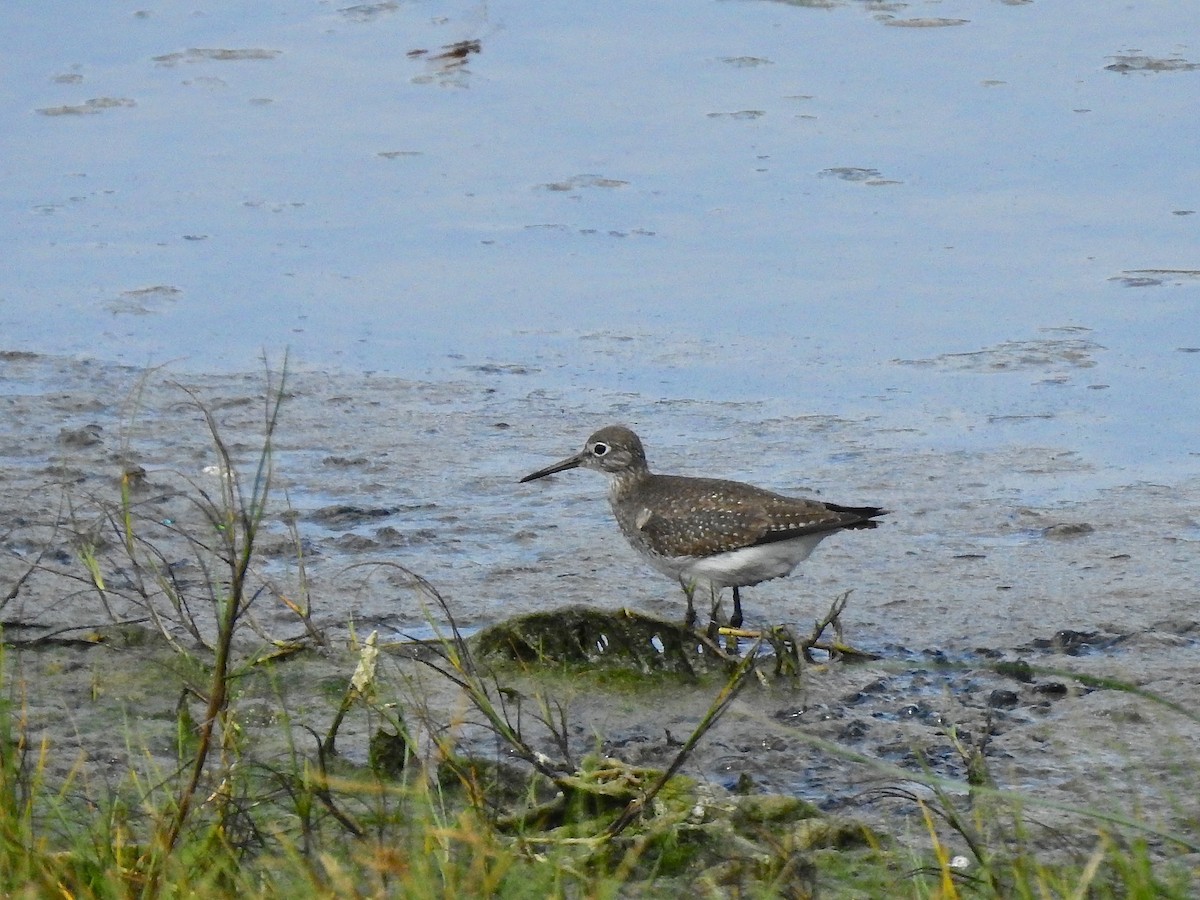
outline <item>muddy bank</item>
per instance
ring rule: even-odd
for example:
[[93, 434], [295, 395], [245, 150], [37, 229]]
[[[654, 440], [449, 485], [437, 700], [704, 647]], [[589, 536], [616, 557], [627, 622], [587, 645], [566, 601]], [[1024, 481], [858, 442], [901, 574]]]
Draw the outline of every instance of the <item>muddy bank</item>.
[[[804, 669], [799, 677], [770, 678], [745, 690], [688, 761], [687, 774], [730, 791], [781, 793], [917, 835], [912, 804], [888, 796], [908, 784], [888, 766], [965, 781], [967, 764], [955, 744], [982, 746], [996, 785], [1067, 807], [1092, 806], [1170, 829], [1198, 821], [1188, 760], [1200, 734], [1192, 717], [1105, 680], [1133, 684], [1190, 712], [1200, 709], [1200, 632], [1196, 617], [1194, 480], [1177, 484], [1126, 483], [1053, 506], [1026, 505], [1014, 481], [1051, 482], [1079, 464], [1069, 448], [1009, 445], [984, 453], [947, 455], [861, 420], [757, 421], [755, 404], [661, 405], [653, 409], [605, 395], [589, 396], [586, 410], [523, 388], [519, 377], [487, 373], [439, 384], [292, 372], [272, 458], [274, 489], [259, 548], [252, 622], [260, 641], [325, 639], [329, 650], [286, 663], [282, 694], [247, 697], [268, 727], [278, 722], [278, 706], [321, 732], [352, 666], [339, 654], [353, 633], [424, 637], [447, 623], [405, 569], [430, 579], [466, 633], [519, 614], [583, 604], [607, 610], [627, 606], [674, 621], [683, 614], [678, 589], [641, 567], [608, 519], [600, 480], [562, 477], [533, 488], [514, 482], [544, 458], [562, 456], [599, 421], [646, 418], [652, 465], [693, 474], [712, 470], [787, 490], [807, 488], [841, 502], [881, 502], [896, 512], [880, 530], [830, 539], [796, 577], [746, 591], [747, 619], [756, 626], [786, 624], [804, 632], [842, 590], [853, 590], [843, 621], [848, 641], [880, 658]], [[79, 752], [98, 777], [116, 778], [127, 764], [124, 723], [168, 764], [178, 694], [153, 673], [171, 672], [171, 652], [135, 636], [160, 625], [184, 643], [203, 639], [219, 574], [205, 562], [204, 543], [213, 526], [198, 498], [219, 496], [224, 479], [202, 409], [207, 409], [237, 463], [243, 490], [253, 485], [265, 406], [263, 373], [172, 381], [167, 374], [14, 353], [4, 356], [1, 594], [6, 640], [24, 645], [5, 660], [25, 695], [30, 733], [64, 749], [52, 765], [65, 770]], [[675, 676], [633, 690], [619, 683], [558, 676], [542, 688], [564, 704], [572, 742], [641, 765], [663, 765], [712, 702], [714, 684]], [[341, 748], [365, 759], [365, 723], [347, 723]], [[429, 707], [453, 711], [461, 701], [445, 685], [428, 687]], [[418, 671], [400, 655], [388, 663], [396, 684], [411, 685]], [[122, 509], [132, 511], [139, 566], [129, 559]], [[114, 620], [137, 627], [96, 643], [92, 637]], [[797, 434], [806, 452], [800, 476], [780, 472], [796, 456]], [[713, 442], [676, 439], [704, 422]], [[1042, 808], [1038, 819], [1060, 825], [1064, 814]]]

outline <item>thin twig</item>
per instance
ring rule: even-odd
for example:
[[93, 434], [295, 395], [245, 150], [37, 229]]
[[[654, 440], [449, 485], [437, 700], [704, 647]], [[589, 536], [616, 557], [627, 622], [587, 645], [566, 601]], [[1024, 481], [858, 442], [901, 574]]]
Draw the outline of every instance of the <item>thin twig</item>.
[[761, 644], [761, 638], [741, 660], [728, 681], [714, 700], [701, 721], [679, 750], [666, 770], [644, 795], [631, 801], [617, 819], [605, 831], [608, 838], [616, 837], [638, 817], [683, 765], [704, 735], [718, 721], [746, 683], [747, 677], [754, 668], [758, 650]]

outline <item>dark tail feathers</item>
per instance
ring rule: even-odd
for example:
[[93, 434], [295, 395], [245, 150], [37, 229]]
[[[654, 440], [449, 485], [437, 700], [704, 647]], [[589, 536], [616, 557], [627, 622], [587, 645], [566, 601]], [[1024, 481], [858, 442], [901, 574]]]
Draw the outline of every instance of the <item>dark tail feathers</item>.
[[874, 518], [888, 514], [888, 510], [878, 507], [850, 507], [829, 503], [824, 503], [827, 508], [842, 515], [858, 517], [856, 521], [851, 521], [841, 527], [848, 529], [865, 529], [877, 527], [879, 523]]

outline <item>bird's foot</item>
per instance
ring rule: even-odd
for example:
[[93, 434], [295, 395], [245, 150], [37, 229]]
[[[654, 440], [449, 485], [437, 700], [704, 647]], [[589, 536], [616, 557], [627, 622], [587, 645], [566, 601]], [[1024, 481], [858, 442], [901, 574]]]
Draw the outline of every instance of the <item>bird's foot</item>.
[[711, 642], [719, 645], [721, 628], [720, 627], [715, 619], [710, 619], [706, 631], [706, 635]]

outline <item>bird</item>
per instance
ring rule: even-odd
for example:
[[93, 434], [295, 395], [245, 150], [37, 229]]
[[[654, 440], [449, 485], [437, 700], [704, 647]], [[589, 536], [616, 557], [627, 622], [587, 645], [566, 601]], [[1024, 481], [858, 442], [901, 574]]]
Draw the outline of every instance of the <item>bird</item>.
[[679, 582], [688, 599], [688, 626], [694, 623], [693, 591], [707, 586], [715, 601], [723, 587], [733, 588], [733, 611], [729, 626], [738, 630], [743, 624], [740, 588], [789, 575], [826, 538], [838, 531], [877, 528], [877, 518], [888, 513], [885, 508], [872, 506], [853, 507], [782, 495], [753, 485], [730, 480], [651, 473], [641, 438], [625, 425], [609, 425], [592, 434], [579, 452], [519, 479], [522, 484], [573, 468], [594, 469], [609, 478], [608, 499], [614, 516], [627, 541], [658, 570]]

